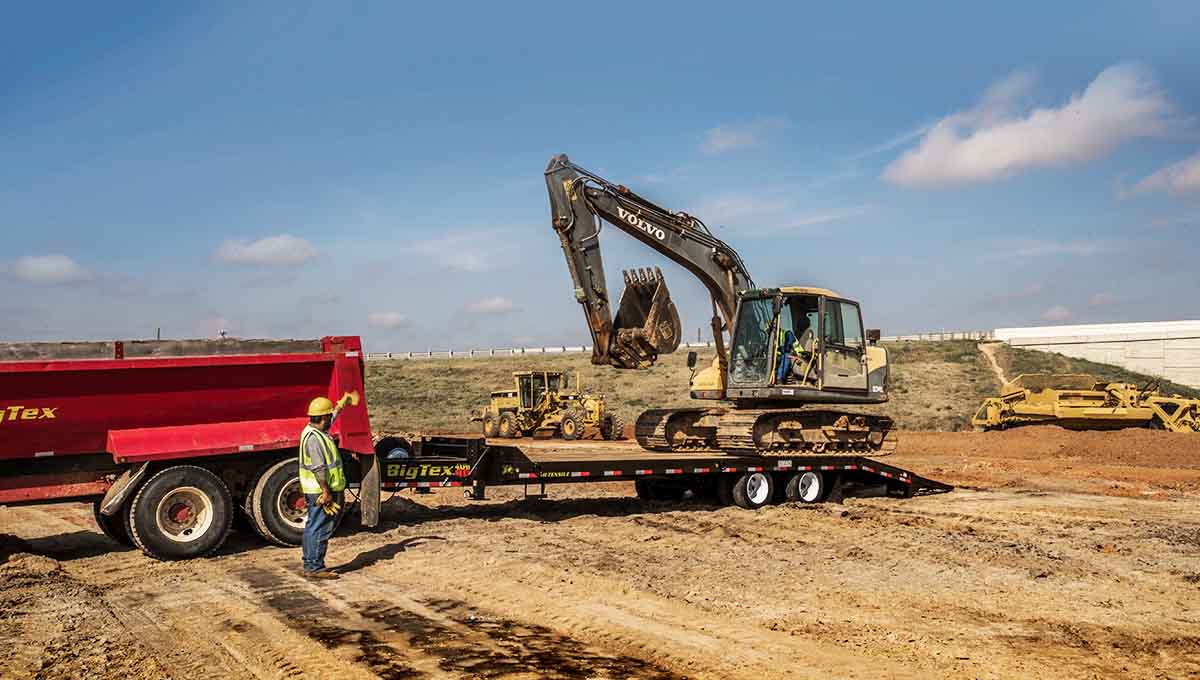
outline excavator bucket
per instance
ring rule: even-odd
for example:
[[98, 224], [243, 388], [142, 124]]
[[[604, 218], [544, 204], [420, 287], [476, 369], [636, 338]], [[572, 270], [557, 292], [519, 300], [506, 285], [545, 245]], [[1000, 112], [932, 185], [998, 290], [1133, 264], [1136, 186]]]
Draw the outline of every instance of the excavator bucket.
[[662, 272], [656, 267], [652, 271], [648, 269], [628, 270], [624, 271], [625, 288], [622, 294], [614, 321], [614, 333], [609, 351], [611, 365], [621, 368], [644, 368], [652, 365], [660, 354], [670, 353], [678, 349], [682, 336], [682, 328], [677, 309], [669, 294]]

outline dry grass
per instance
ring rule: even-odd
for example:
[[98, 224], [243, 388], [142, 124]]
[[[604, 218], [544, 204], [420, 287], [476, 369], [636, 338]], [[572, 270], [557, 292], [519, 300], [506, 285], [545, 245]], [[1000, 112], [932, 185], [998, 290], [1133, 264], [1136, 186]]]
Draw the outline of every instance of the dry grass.
[[[1017, 348], [1006, 345], [998, 345], [996, 351], [997, 362], [1010, 380], [1023, 373], [1091, 374], [1099, 381], [1110, 382], [1123, 382], [1146, 385], [1155, 379], [1147, 375], [1130, 371], [1118, 366], [1093, 362], [1087, 360], [1068, 357], [1061, 354]], [[1177, 394], [1188, 397], [1200, 398], [1200, 390], [1164, 380], [1158, 390], [1165, 395]]]
[[[580, 374], [586, 391], [604, 394], [627, 423], [632, 423], [641, 412], [649, 408], [691, 406], [713, 402], [695, 402], [688, 397], [689, 375], [684, 351], [662, 357], [659, 364], [645, 371], [620, 370], [591, 364], [589, 355], [579, 354], [501, 358], [369, 361], [367, 389], [375, 431], [473, 432], [479, 425], [467, 420], [487, 402], [489, 391], [512, 386], [511, 372], [523, 370], [561, 370]], [[892, 363], [892, 401], [870, 410], [893, 416], [904, 429], [937, 430], [963, 430], [978, 403], [999, 388], [985, 360], [971, 341], [888, 344]], [[699, 359], [702, 367], [711, 362], [712, 355]]]

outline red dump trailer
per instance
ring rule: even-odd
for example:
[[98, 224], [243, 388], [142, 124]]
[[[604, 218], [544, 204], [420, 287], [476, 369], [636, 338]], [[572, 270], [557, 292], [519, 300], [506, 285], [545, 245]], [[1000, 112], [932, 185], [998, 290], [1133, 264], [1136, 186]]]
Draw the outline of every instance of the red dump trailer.
[[[110, 537], [163, 559], [206, 555], [222, 543], [237, 512], [242, 511], [265, 539], [282, 544], [296, 544], [302, 532], [305, 507], [294, 464], [308, 402], [317, 395], [336, 400], [348, 392], [360, 395], [358, 403], [342, 410], [332, 432], [349, 459], [347, 469], [357, 482], [368, 476], [364, 520], [372, 524], [377, 518], [378, 481], [372, 482], [374, 456], [365, 396], [361, 341], [356, 337], [326, 337], [318, 341], [272, 344], [268, 353], [209, 354], [201, 356], [158, 356], [166, 343], [108, 343], [109, 358], [39, 359], [0, 362], [0, 505], [93, 498], [97, 523]], [[249, 352], [236, 341], [205, 343], [181, 351], [216, 352]], [[127, 356], [129, 349], [148, 356]]]
[[855, 455], [729, 456], [716, 451], [650, 452], [631, 442], [541, 442], [441, 436], [383, 437], [373, 445], [364, 386], [365, 366], [359, 337], [326, 337], [318, 341], [266, 342], [106, 343], [107, 358], [45, 358], [87, 352], [72, 344], [49, 352], [29, 348], [22, 360], [0, 361], [0, 505], [92, 499], [97, 524], [110, 538], [166, 560], [206, 555], [222, 544], [238, 514], [264, 539], [280, 545], [300, 544], [307, 508], [299, 487], [296, 454], [309, 400], [321, 394], [335, 401], [352, 392], [360, 399], [342, 411], [333, 426], [364, 527], [378, 524], [381, 491], [461, 487], [469, 499], [482, 500], [489, 485], [533, 486], [539, 498], [550, 484], [633, 481], [639, 498], [673, 502], [696, 496], [752, 509], [783, 500], [813, 504], [863, 492], [904, 497], [951, 488], [894, 466]]

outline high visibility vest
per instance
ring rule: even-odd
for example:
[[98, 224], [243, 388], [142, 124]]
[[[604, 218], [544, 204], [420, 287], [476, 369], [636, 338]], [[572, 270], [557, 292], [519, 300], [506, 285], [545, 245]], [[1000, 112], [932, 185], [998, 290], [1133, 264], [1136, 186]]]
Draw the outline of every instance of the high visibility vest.
[[341, 457], [332, 439], [325, 433], [309, 424], [302, 433], [299, 450], [299, 476], [302, 492], [306, 494], [321, 494], [321, 488], [315, 474], [305, 466], [311, 464], [307, 448], [308, 438], [313, 437], [318, 437], [324, 455], [326, 467], [326, 480], [330, 490], [335, 493], [346, 489], [346, 480]]

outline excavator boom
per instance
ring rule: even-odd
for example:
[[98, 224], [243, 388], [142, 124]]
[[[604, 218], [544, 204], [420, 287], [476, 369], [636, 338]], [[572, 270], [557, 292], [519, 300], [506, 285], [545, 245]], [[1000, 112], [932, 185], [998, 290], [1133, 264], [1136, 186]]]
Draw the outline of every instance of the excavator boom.
[[738, 253], [711, 233], [700, 220], [682, 212], [675, 213], [571, 163], [565, 154], [552, 157], [545, 174], [550, 199], [552, 224], [559, 237], [575, 287], [576, 300], [582, 305], [593, 341], [593, 363], [612, 365], [621, 368], [644, 368], [654, 363], [658, 355], [675, 351], [683, 337], [679, 315], [660, 271], [644, 269], [624, 272], [626, 287], [613, 317], [599, 240], [602, 221], [613, 225], [691, 272], [705, 285], [712, 298], [714, 310], [713, 327], [719, 354], [725, 360], [723, 333], [734, 317], [738, 294], [754, 285]]

